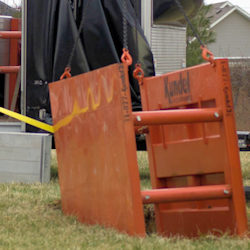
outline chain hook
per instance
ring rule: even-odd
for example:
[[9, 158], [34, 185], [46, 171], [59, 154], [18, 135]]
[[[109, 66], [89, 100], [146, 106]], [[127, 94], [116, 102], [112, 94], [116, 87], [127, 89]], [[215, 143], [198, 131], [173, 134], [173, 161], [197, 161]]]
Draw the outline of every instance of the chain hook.
[[121, 60], [124, 64], [125, 62], [128, 66], [132, 65], [133, 60], [130, 54], [128, 49], [124, 48], [123, 49], [123, 53], [121, 57]]
[[142, 68], [141, 69], [141, 64], [139, 63], [138, 62], [135, 66], [135, 70], [133, 72], [133, 77], [139, 81], [137, 82], [141, 85], [143, 82], [144, 76], [144, 72]]
[[71, 68], [70, 67], [66, 67], [64, 73], [61, 75], [60, 80], [67, 79], [65, 78], [70, 78], [71, 77], [71, 73], [69, 72], [71, 72]]
[[208, 50], [206, 46], [201, 46], [202, 54], [202, 58], [207, 61], [211, 63], [212, 65], [216, 65], [215, 64], [214, 56], [212, 52]]

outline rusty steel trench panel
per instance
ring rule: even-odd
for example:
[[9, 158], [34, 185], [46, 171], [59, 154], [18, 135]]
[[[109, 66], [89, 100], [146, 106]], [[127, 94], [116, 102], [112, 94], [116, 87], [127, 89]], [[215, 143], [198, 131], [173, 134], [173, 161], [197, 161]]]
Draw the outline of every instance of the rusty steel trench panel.
[[145, 236], [145, 228], [136, 153], [136, 147], [131, 109], [131, 105], [127, 67], [122, 64], [116, 64], [71, 78], [53, 83], [49, 85], [53, 120], [55, 131], [55, 139], [58, 161], [60, 186], [63, 212], [69, 215], [76, 215], [80, 221], [89, 224], [100, 224], [108, 227], [112, 227], [132, 235]]
[[[170, 73], [157, 77], [145, 78], [141, 87], [142, 106], [144, 111], [161, 111], [182, 112], [196, 110], [202, 114], [209, 110], [214, 110], [214, 117], [221, 119], [213, 122], [209, 120], [197, 123], [188, 123], [153, 126], [149, 126], [149, 133], [147, 137], [147, 146], [149, 153], [150, 172], [153, 189], [166, 189], [170, 191], [176, 188], [204, 188], [209, 192], [217, 185], [228, 185], [232, 191], [232, 195], [214, 199], [209, 199], [166, 203], [162, 202], [155, 205], [157, 230], [164, 235], [182, 235], [192, 237], [202, 234], [211, 233], [219, 234], [224, 233], [243, 235], [247, 232], [247, 220], [238, 146], [235, 124], [228, 60], [216, 60], [215, 65], [205, 64]], [[225, 189], [224, 194], [230, 193]]]

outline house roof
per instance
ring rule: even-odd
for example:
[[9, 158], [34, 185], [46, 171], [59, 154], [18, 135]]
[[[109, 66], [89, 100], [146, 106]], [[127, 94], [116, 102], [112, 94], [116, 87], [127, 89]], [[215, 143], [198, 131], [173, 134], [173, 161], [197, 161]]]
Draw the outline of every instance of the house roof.
[[8, 16], [12, 16], [16, 14], [18, 12], [19, 12], [17, 9], [13, 8], [7, 4], [1, 1], [0, 2], [0, 15]]
[[246, 18], [250, 20], [250, 14], [248, 13], [238, 6], [234, 5], [228, 1], [225, 1], [223, 2], [218, 3], [214, 4], [210, 4], [211, 8], [207, 15], [207, 17], [209, 17], [211, 21], [211, 28], [218, 24], [228, 16], [234, 12], [237, 12]]

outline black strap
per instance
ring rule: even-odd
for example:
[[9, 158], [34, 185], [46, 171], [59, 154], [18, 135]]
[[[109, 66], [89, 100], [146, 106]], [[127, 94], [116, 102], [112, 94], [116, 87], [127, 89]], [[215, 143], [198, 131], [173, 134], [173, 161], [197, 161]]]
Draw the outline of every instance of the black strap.
[[134, 0], [134, 10], [135, 8], [134, 17], [135, 28], [136, 36], [136, 50], [137, 64], [141, 63], [139, 61], [139, 48], [138, 33], [138, 29], [137, 25], [138, 21], [138, 16], [139, 2], [138, 0]]
[[75, 53], [77, 45], [84, 27], [84, 24], [86, 16], [87, 11], [86, 11], [88, 7], [91, 0], [87, 0], [86, 6], [84, 6], [84, 8], [82, 18], [78, 31], [77, 38], [74, 43], [74, 45], [70, 54], [69, 59], [67, 65], [67, 67], [71, 68], [72, 60], [73, 62], [73, 57]]

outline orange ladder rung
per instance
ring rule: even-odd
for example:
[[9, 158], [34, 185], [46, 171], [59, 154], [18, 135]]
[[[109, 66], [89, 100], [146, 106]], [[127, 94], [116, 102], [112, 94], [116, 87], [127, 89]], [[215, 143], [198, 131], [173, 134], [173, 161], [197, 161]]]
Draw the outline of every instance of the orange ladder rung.
[[231, 187], [228, 185], [215, 185], [213, 186], [206, 186], [178, 188], [168, 188], [160, 189], [146, 190], [141, 192], [142, 199], [144, 204], [159, 203], [176, 202], [191, 201], [195, 201], [202, 200], [227, 198], [231, 197], [232, 193]]
[[0, 66], [0, 73], [18, 73], [18, 72], [20, 68], [20, 66]]
[[0, 31], [0, 38], [5, 39], [21, 39], [21, 31]]
[[155, 125], [172, 124], [189, 123], [212, 122], [221, 121], [223, 118], [221, 109], [214, 109], [210, 108], [202, 109], [196, 108], [198, 109], [187, 109], [171, 110], [149, 111], [137, 112], [133, 112], [133, 113], [134, 126]]

